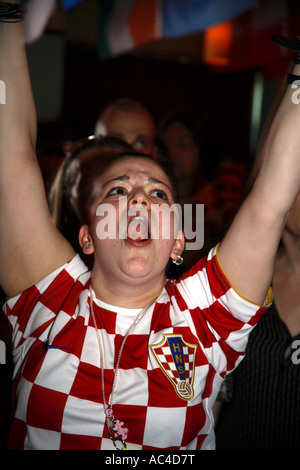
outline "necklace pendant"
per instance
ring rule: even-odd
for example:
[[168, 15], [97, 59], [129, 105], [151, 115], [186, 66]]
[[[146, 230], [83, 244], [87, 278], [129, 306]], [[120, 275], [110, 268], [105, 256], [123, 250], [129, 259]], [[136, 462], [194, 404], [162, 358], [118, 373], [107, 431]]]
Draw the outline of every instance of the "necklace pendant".
[[116, 420], [114, 424], [113, 430], [116, 434], [118, 437], [122, 437], [120, 438], [125, 441], [127, 438], [128, 432], [128, 428], [123, 427], [124, 424], [125, 423], [118, 420]]
[[119, 420], [115, 420], [113, 414], [112, 408], [108, 408], [105, 412], [106, 418], [106, 422], [110, 438], [112, 441], [117, 450], [127, 450], [126, 442], [125, 441], [127, 438], [128, 432], [128, 428], [123, 427], [124, 423]]
[[108, 408], [105, 412], [106, 418], [106, 422], [109, 433], [111, 434], [111, 430], [113, 429], [115, 421], [114, 422], [114, 418], [112, 410]]

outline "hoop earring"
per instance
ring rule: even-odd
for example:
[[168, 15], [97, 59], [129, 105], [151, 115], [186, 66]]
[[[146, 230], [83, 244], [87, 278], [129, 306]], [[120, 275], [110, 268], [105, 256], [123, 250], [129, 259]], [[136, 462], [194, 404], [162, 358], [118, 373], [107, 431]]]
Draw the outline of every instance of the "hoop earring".
[[178, 266], [182, 264], [183, 262], [183, 258], [179, 255], [177, 255], [177, 259], [176, 260], [172, 259], [172, 262], [176, 265]]
[[87, 243], [84, 247], [83, 250], [84, 252], [91, 248], [92, 246], [92, 244], [91, 243]]

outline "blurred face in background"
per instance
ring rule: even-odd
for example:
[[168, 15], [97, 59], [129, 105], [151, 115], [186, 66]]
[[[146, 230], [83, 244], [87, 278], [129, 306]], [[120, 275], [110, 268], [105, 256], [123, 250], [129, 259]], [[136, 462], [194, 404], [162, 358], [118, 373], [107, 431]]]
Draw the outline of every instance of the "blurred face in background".
[[146, 111], [140, 110], [125, 110], [111, 107], [104, 112], [101, 118], [101, 123], [98, 124], [98, 132], [103, 135], [107, 135], [120, 138], [132, 146], [133, 149], [137, 151], [149, 154], [153, 154], [154, 149], [155, 131], [155, 127], [152, 118]]
[[186, 175], [194, 174], [197, 171], [199, 159], [199, 150], [191, 132], [182, 123], [174, 121], [165, 129], [162, 137], [169, 156], [173, 163], [175, 173], [178, 178], [182, 178]]
[[239, 175], [234, 172], [227, 171], [229, 172], [224, 172], [219, 175], [216, 180], [215, 184], [215, 188], [217, 191], [219, 202], [224, 203], [228, 203], [232, 205], [238, 205], [242, 198], [243, 194], [244, 187], [244, 183], [243, 179], [239, 177]]

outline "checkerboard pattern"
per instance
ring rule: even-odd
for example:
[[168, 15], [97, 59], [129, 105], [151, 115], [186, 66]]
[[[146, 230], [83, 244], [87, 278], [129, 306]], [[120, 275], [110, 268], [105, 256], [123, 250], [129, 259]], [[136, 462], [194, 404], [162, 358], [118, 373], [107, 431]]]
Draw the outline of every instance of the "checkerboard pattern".
[[[267, 307], [259, 307], [239, 297], [221, 271], [215, 249], [177, 282], [171, 280], [167, 283], [160, 299], [148, 311], [128, 337], [123, 350], [113, 402], [114, 416], [129, 429], [127, 444], [129, 449], [214, 449], [213, 421], [211, 409], [223, 378], [238, 364], [244, 353], [249, 333]], [[96, 333], [90, 313], [90, 273], [77, 255], [72, 261], [49, 275], [27, 291], [7, 301], [4, 308], [11, 324], [15, 367], [14, 416], [9, 443], [9, 449], [115, 449], [105, 426], [101, 385], [100, 360]], [[98, 328], [104, 345], [104, 388], [107, 403], [110, 396], [116, 361], [122, 339], [139, 311], [111, 306], [95, 299], [93, 304]], [[182, 354], [177, 355], [177, 342], [172, 351], [163, 349], [165, 339], [173, 338], [182, 345]], [[188, 389], [188, 396], [184, 396], [183, 389]]]

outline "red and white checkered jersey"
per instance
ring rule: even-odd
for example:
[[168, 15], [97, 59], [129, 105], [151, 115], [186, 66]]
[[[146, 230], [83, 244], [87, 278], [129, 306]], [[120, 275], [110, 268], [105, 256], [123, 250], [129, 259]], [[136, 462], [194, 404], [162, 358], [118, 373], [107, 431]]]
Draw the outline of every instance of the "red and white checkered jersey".
[[[242, 359], [250, 331], [267, 308], [248, 302], [233, 289], [220, 267], [216, 247], [178, 281], [168, 281], [159, 300], [151, 306], [127, 338], [121, 358], [113, 402], [114, 418], [122, 421], [129, 431], [126, 442], [128, 449], [214, 449], [215, 442], [211, 409], [223, 379]], [[9, 449], [115, 449], [105, 426], [101, 382], [100, 359], [96, 333], [90, 310], [90, 273], [78, 256], [21, 294], [7, 301], [4, 308], [12, 328], [16, 388], [14, 394], [15, 414], [12, 425], [9, 442]], [[96, 299], [93, 304], [97, 325], [102, 338], [104, 352], [104, 385], [107, 403], [111, 392], [115, 365], [122, 340], [140, 310], [110, 306]], [[52, 348], [42, 347], [47, 337]]]

